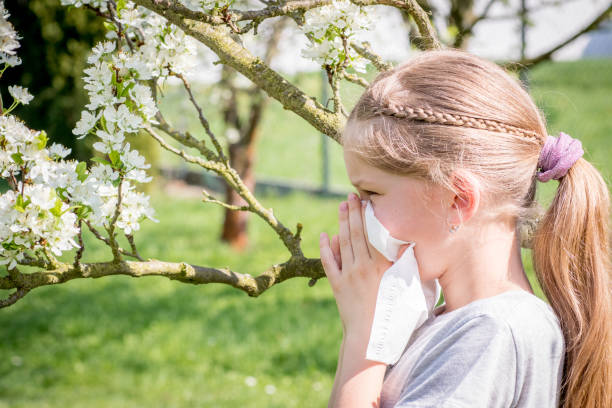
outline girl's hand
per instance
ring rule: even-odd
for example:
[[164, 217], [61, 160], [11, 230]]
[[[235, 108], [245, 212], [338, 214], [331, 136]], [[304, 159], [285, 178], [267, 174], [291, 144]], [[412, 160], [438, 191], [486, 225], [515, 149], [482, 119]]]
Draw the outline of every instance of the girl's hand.
[[379, 285], [382, 275], [392, 264], [388, 261], [372, 247], [367, 240], [363, 221], [364, 211], [360, 200], [356, 195], [351, 193], [348, 202], [341, 202], [339, 210], [339, 236], [332, 237], [331, 246], [327, 234], [321, 232], [320, 243], [320, 254], [322, 263], [335, 297], [341, 319], [343, 324], [344, 336], [356, 336], [363, 340], [368, 341], [373, 319]]

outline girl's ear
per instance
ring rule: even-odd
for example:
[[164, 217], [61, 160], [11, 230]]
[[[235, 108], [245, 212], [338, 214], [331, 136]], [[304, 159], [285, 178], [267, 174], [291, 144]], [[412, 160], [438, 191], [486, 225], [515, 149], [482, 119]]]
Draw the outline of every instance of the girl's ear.
[[456, 191], [450, 204], [448, 222], [453, 225], [459, 225], [465, 223], [472, 218], [479, 208], [480, 200], [480, 185], [477, 179], [471, 173], [464, 171], [456, 171], [451, 176], [451, 183]]

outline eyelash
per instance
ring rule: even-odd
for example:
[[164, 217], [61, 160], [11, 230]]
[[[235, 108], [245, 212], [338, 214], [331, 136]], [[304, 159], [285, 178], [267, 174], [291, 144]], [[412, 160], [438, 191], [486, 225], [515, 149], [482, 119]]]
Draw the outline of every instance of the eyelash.
[[366, 190], [362, 190], [363, 192], [364, 193], [369, 196], [376, 195], [377, 195], [377, 193]]

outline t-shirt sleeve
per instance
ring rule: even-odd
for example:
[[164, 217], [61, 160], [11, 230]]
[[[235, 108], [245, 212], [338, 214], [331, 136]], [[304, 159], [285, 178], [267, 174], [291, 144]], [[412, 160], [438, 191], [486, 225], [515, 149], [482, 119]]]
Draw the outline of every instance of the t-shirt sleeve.
[[446, 408], [483, 407], [492, 408], [513, 406], [517, 368], [517, 356], [515, 343], [511, 329], [504, 320], [487, 315], [478, 315], [436, 334], [428, 343], [406, 382], [395, 407], [412, 408], [439, 407]]

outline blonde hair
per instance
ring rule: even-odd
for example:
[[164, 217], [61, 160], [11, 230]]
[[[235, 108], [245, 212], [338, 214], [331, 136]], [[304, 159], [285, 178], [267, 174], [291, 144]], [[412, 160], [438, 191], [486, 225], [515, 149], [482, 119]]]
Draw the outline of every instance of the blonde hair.
[[491, 215], [510, 215], [520, 224], [524, 222], [535, 226], [530, 244], [537, 278], [560, 322], [566, 344], [563, 375], [559, 398], [561, 407], [604, 407], [612, 394], [612, 305], [610, 293], [609, 194], [606, 184], [596, 169], [581, 157], [560, 181], [555, 198], [542, 217], [535, 199], [538, 157], [548, 134], [543, 116], [522, 84], [494, 63], [455, 48], [424, 52], [391, 70], [379, 74], [362, 95], [351, 112], [343, 135], [345, 148], [356, 152], [369, 164], [393, 173], [423, 178], [455, 191], [449, 176], [458, 169], [467, 170], [477, 178]]

